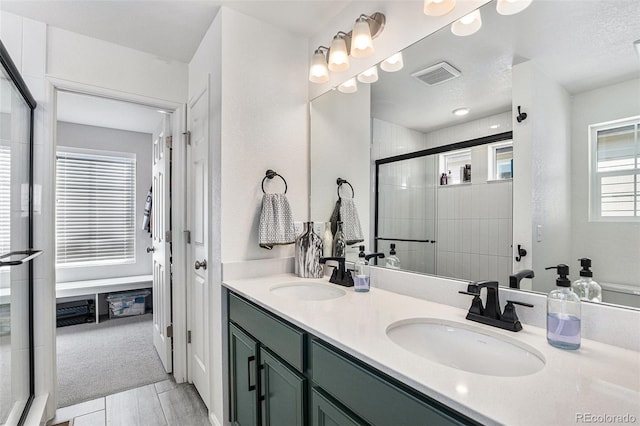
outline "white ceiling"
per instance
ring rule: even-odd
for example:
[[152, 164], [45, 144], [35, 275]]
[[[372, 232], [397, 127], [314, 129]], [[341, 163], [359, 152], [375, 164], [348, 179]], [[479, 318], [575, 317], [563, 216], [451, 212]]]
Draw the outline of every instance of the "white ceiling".
[[46, 23], [53, 26], [150, 53], [160, 57], [174, 59], [185, 63], [189, 62], [219, 9], [223, 5], [283, 29], [294, 34], [307, 38], [316, 33], [344, 8], [351, 0], [224, 0], [220, 1], [206, 0], [40, 0], [1, 0], [0, 9]]
[[[640, 76], [640, 59], [634, 49], [633, 41], [640, 39], [640, 0], [608, 0], [596, 1], [536, 0], [524, 11], [517, 15], [505, 16], [497, 15], [494, 2], [481, 7], [483, 26], [476, 34], [465, 37], [454, 36], [447, 27], [404, 50], [405, 69], [395, 73], [379, 72], [380, 80], [372, 85], [372, 113], [375, 117], [424, 132], [483, 117], [499, 112], [511, 110], [511, 66], [531, 58], [541, 71], [562, 85], [571, 94], [577, 93]], [[459, 78], [435, 86], [427, 86], [412, 78], [410, 74], [444, 60], [463, 72]], [[450, 112], [459, 107], [470, 107], [471, 113], [463, 119], [455, 118]]]

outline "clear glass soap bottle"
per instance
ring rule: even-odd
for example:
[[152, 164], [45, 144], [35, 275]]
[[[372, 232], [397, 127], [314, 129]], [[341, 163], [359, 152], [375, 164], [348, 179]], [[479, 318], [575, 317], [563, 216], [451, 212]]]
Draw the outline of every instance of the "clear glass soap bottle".
[[343, 222], [339, 221], [341, 222], [337, 222], [337, 229], [333, 241], [333, 257], [346, 257], [346, 244], [344, 236], [343, 227]]
[[591, 264], [591, 259], [587, 258], [580, 259], [580, 264], [582, 268], [580, 272], [580, 279], [576, 280], [572, 285], [572, 289], [578, 296], [582, 300], [596, 302], [602, 302], [602, 288], [597, 282], [592, 279], [593, 275], [592, 271], [590, 270]]
[[365, 245], [360, 245], [359, 248], [358, 260], [356, 261], [355, 265], [354, 288], [356, 292], [368, 292], [370, 288], [370, 273], [368, 261], [366, 260], [365, 249]]
[[581, 342], [581, 309], [580, 298], [571, 290], [571, 283], [567, 277], [569, 273], [569, 267], [563, 263], [554, 267], [549, 267], [545, 269], [557, 269], [559, 275], [556, 281], [557, 289], [551, 291], [547, 297], [547, 342], [556, 348], [574, 350], [579, 349]]
[[400, 269], [400, 261], [398, 257], [396, 256], [395, 243], [391, 243], [393, 244], [390, 244], [390, 254], [389, 256], [385, 258], [385, 266], [386, 268], [395, 269]]

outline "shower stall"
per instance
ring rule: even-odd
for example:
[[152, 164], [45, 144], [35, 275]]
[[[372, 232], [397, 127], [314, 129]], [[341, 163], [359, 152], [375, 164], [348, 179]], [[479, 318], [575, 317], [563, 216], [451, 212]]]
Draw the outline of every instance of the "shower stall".
[[0, 424], [23, 424], [34, 396], [33, 274], [34, 259], [42, 252], [33, 249], [33, 210], [34, 198], [33, 175], [33, 122], [36, 103], [4, 46], [0, 40], [0, 247]]

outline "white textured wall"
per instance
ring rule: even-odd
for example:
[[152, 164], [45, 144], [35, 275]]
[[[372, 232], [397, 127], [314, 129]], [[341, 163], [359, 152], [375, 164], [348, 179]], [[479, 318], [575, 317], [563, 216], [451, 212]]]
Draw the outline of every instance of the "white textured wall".
[[574, 271], [573, 275], [577, 276], [577, 263], [575, 259], [589, 257], [593, 262], [594, 279], [599, 282], [633, 285], [640, 288], [640, 222], [589, 222], [589, 142], [588, 125], [595, 124], [640, 115], [640, 79], [636, 78], [631, 80], [575, 95], [573, 99], [571, 122], [572, 137], [571, 142], [571, 165], [572, 239], [570, 260]]
[[54, 27], [48, 27], [47, 72], [49, 76], [75, 82], [168, 101], [185, 102], [187, 93], [187, 64], [121, 46]]
[[[312, 198], [310, 202], [310, 219], [315, 222], [328, 222], [337, 200], [337, 190], [336, 179], [340, 177], [350, 182], [354, 189], [356, 207], [358, 211], [364, 238], [364, 244], [368, 252], [373, 250], [373, 242], [370, 238], [369, 231], [370, 226], [369, 209], [372, 194], [369, 175], [371, 148], [370, 101], [370, 84], [359, 84], [358, 92], [350, 94], [346, 94], [336, 91], [329, 92], [311, 102], [310, 155], [310, 183]], [[346, 198], [351, 197], [351, 190], [345, 183], [341, 190], [341, 196]], [[357, 255], [357, 246], [348, 249], [349, 258], [354, 260]]]
[[[517, 244], [522, 244], [528, 253], [521, 263], [514, 263], [515, 270], [533, 269], [536, 275], [533, 285], [535, 290], [546, 292], [555, 287], [556, 271], [543, 269], [561, 263], [571, 265], [571, 277], [578, 277], [570, 251], [571, 225], [571, 210], [570, 117], [570, 96], [560, 85], [550, 79], [536, 67], [533, 60], [513, 66], [513, 111], [520, 104], [529, 117], [521, 123], [514, 122], [514, 178], [513, 191], [514, 251]], [[537, 233], [537, 226], [541, 226], [541, 239]]]
[[56, 281], [60, 282], [152, 274], [152, 257], [145, 249], [153, 244], [150, 234], [142, 229], [142, 222], [145, 202], [147, 193], [151, 185], [152, 175], [152, 134], [134, 132], [63, 122], [58, 122], [57, 127], [57, 148], [71, 147], [123, 153], [132, 153], [136, 155], [136, 222], [135, 226], [136, 240], [135, 263], [119, 265], [80, 267], [65, 267], [56, 269]]

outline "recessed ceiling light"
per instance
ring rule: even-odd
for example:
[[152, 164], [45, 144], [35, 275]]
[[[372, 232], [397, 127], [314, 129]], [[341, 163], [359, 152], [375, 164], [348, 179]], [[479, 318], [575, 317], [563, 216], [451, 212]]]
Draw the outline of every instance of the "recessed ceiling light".
[[463, 108], [458, 108], [452, 111], [453, 114], [457, 116], [462, 116], [467, 115], [470, 111], [470, 109], [465, 107]]
[[169, 112], [164, 110], [157, 110], [158, 113], [165, 114], [169, 114]]
[[500, 124], [492, 124], [494, 125], [490, 125], [489, 128], [492, 129], [496, 129], [500, 127]]

